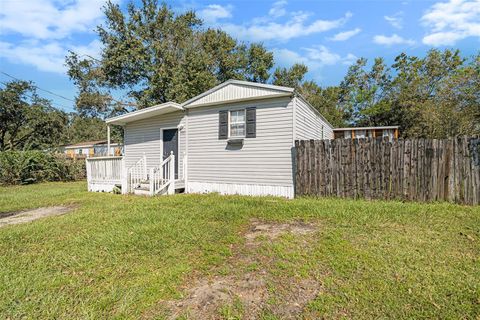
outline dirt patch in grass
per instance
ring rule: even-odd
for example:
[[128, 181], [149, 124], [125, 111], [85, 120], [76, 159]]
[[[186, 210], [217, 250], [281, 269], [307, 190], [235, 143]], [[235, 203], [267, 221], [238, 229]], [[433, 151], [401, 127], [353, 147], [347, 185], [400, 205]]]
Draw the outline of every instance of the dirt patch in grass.
[[195, 319], [217, 319], [219, 310], [223, 306], [232, 304], [236, 300], [241, 301], [242, 307], [245, 311], [243, 315], [243, 319], [254, 319], [256, 314], [260, 312], [268, 295], [265, 280], [252, 272], [239, 277], [235, 276], [218, 276], [211, 279], [198, 279], [193, 288], [187, 289], [187, 295], [182, 299], [178, 301], [170, 301], [166, 304], [170, 314], [170, 319], [175, 319], [183, 315], [187, 315]]
[[315, 232], [318, 229], [315, 225], [302, 222], [284, 223], [270, 223], [264, 222], [257, 220], [252, 220], [250, 227], [248, 231], [245, 235], [246, 245], [254, 245], [259, 242], [254, 241], [258, 238], [266, 238], [270, 240], [274, 240], [280, 236], [286, 233], [290, 233], [294, 235], [304, 235]]
[[75, 206], [55, 206], [51, 207], [43, 207], [31, 210], [12, 212], [0, 213], [0, 227], [4, 227], [2, 226], [17, 224], [30, 222], [38, 219], [50, 216], [55, 216], [62, 215], [71, 211], [75, 209]]
[[[273, 241], [286, 233], [301, 237], [319, 230], [316, 225], [301, 222], [285, 223], [276, 223], [252, 220], [245, 235], [245, 246], [235, 248], [232, 256], [227, 263], [231, 272], [227, 275], [217, 275], [209, 277], [197, 277], [193, 279], [184, 288], [185, 296], [178, 300], [170, 301], [161, 304], [163, 310], [170, 320], [185, 316], [192, 319], [213, 319], [232, 318], [232, 312], [242, 319], [257, 319], [265, 312], [272, 314], [283, 319], [294, 319], [303, 311], [308, 302], [314, 299], [321, 290], [321, 283], [313, 279], [274, 276], [267, 271], [268, 265], [272, 262], [256, 250], [261, 244], [263, 240]], [[247, 272], [240, 271], [253, 264], [259, 266]], [[145, 318], [149, 318], [154, 315], [150, 313]], [[221, 314], [228, 310], [227, 315]]]

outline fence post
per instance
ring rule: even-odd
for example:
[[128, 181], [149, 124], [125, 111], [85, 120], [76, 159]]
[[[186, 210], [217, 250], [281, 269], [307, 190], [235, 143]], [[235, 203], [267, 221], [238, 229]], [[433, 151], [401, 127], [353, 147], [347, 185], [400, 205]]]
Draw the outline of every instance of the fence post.
[[341, 139], [320, 141], [304, 140], [295, 140], [294, 169], [295, 195], [315, 195], [375, 199], [404, 199], [414, 201], [427, 201], [444, 200], [473, 205], [480, 204], [480, 139], [476, 138], [458, 137], [453, 139], [444, 140], [428, 139], [414, 139], [406, 140], [400, 139], [392, 141], [386, 139], [346, 140]]

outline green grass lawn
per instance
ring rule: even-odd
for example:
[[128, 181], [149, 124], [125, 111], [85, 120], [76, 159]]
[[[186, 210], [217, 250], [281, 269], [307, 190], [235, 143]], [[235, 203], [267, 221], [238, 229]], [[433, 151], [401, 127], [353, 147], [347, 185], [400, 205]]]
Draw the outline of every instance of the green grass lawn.
[[[31, 223], [0, 228], [0, 318], [42, 318], [85, 319], [116, 318], [163, 317], [158, 306], [162, 301], [178, 299], [186, 282], [189, 278], [232, 273], [248, 269], [263, 268], [272, 279], [283, 279], [288, 277], [317, 279], [321, 284], [321, 291], [305, 308], [303, 318], [456, 318], [477, 319], [480, 315], [480, 208], [454, 205], [306, 198], [292, 200], [216, 195], [182, 195], [149, 198], [86, 192], [86, 183], [51, 183], [17, 187], [0, 188], [0, 212], [63, 204], [79, 206], [76, 210], [66, 215], [42, 219]], [[318, 225], [318, 232], [299, 239], [290, 235], [281, 236], [277, 241], [265, 241], [257, 250], [269, 263], [264, 265], [241, 265], [232, 261], [236, 249], [244, 244], [243, 234], [253, 218], [268, 221], [303, 221]], [[241, 318], [242, 306], [233, 305], [224, 307], [220, 313], [227, 318]], [[279, 300], [270, 298], [261, 317], [265, 319], [276, 319], [275, 313], [270, 311]], [[269, 283], [270, 292], [282, 291], [277, 286], [281, 281]]]

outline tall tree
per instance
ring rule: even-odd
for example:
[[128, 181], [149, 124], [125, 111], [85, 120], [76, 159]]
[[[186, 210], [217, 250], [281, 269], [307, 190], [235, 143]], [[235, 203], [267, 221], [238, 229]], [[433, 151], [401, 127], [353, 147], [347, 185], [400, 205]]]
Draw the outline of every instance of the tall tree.
[[165, 4], [159, 5], [156, 0], [142, 0], [140, 5], [136, 6], [133, 2], [128, 3], [126, 12], [122, 11], [119, 5], [108, 1], [104, 8], [106, 23], [96, 29], [103, 46], [100, 60], [95, 60], [88, 57], [81, 57], [72, 52], [67, 58], [70, 76], [79, 88], [77, 107], [81, 113], [103, 115], [128, 110], [128, 106], [113, 102], [111, 91], [115, 90], [125, 92], [128, 98], [133, 99], [138, 109], [172, 100], [182, 102], [230, 78], [264, 82], [270, 77], [269, 71], [273, 65], [273, 54], [265, 49], [263, 45], [257, 43], [249, 44], [240, 43], [221, 30], [207, 29], [202, 28], [202, 21], [191, 11], [177, 15]]
[[346, 112], [349, 124], [357, 126], [370, 125], [399, 125], [402, 136], [417, 137], [430, 137], [443, 138], [458, 135], [470, 135], [480, 133], [479, 120], [480, 105], [479, 92], [480, 73], [479, 62], [479, 55], [470, 59], [462, 58], [459, 51], [447, 49], [443, 51], [435, 50], [430, 50], [424, 58], [410, 56], [404, 53], [397, 56], [391, 67], [387, 67], [381, 58], [376, 59], [369, 69], [366, 59], [359, 59], [349, 70], [340, 86], [339, 107]]
[[279, 67], [274, 71], [273, 78], [273, 84], [276, 85], [296, 88], [296, 89], [300, 88], [304, 80], [305, 75], [308, 71], [308, 67], [303, 64], [296, 63], [289, 68], [285, 68]]
[[334, 86], [322, 88], [313, 81], [307, 81], [302, 84], [300, 90], [302, 96], [306, 98], [309, 103], [314, 107], [335, 127], [345, 127], [347, 118], [346, 113], [339, 106], [340, 88]]
[[386, 66], [382, 58], [376, 58], [370, 71], [366, 70], [367, 59], [361, 58], [354, 65], [350, 66], [346, 76], [340, 85], [340, 96], [339, 103], [341, 108], [347, 113], [351, 123], [358, 125], [375, 125], [384, 124], [388, 119], [384, 119], [380, 116], [389, 110], [388, 99], [384, 99], [389, 94], [390, 84], [389, 70]]
[[35, 87], [32, 83], [24, 81], [13, 81], [6, 84], [5, 88], [0, 89], [0, 151], [11, 150], [34, 149], [42, 149], [60, 145], [64, 129], [67, 126], [68, 120], [67, 114], [52, 107], [49, 101], [38, 96]]

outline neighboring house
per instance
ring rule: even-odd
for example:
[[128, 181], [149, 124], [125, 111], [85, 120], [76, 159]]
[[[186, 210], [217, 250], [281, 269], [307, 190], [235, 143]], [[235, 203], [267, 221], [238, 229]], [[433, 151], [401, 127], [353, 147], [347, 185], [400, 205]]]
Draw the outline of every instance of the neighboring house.
[[123, 154], [123, 145], [118, 143], [110, 143], [110, 152], [108, 152], [108, 140], [98, 140], [96, 141], [87, 141], [65, 146], [62, 147], [63, 153], [65, 153], [68, 158], [77, 159], [81, 159], [89, 157], [96, 157], [101, 156], [114, 155], [119, 156]]
[[[170, 102], [107, 119], [107, 125], [121, 125], [124, 130], [124, 158], [113, 158], [110, 162], [92, 159], [88, 161], [89, 191], [111, 191], [114, 185], [122, 184], [122, 193], [129, 192], [151, 194], [172, 193], [178, 188], [190, 193], [218, 192], [224, 194], [273, 195], [292, 198], [294, 194], [294, 140], [299, 139], [333, 139], [333, 127], [323, 116], [292, 88], [234, 80], [230, 80], [181, 104]], [[100, 171], [106, 167], [123, 168], [107, 177]]]
[[398, 139], [399, 135], [399, 126], [383, 126], [381, 127], [367, 127], [345, 128], [337, 128], [333, 129], [334, 133], [334, 139], [352, 139], [369, 138], [388, 137], [392, 140], [393, 139]]

